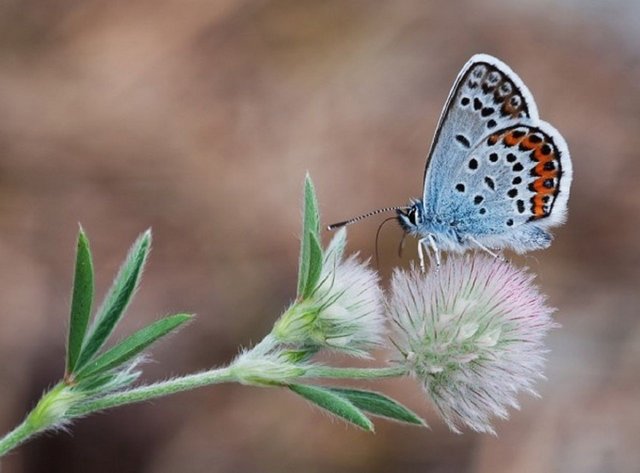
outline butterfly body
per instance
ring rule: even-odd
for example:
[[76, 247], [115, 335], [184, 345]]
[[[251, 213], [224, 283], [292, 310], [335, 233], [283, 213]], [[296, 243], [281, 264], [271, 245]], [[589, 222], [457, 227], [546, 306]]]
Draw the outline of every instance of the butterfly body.
[[397, 211], [401, 227], [437, 252], [441, 250], [461, 252], [472, 248], [493, 249], [511, 249], [519, 253], [548, 247], [553, 239], [547, 228], [563, 223], [565, 218], [572, 173], [570, 156], [564, 139], [551, 125], [539, 119], [536, 105], [526, 86], [510, 68], [496, 58], [481, 54], [472, 57], [458, 75], [443, 111], [427, 161], [425, 172], [423, 199], [411, 201], [408, 207]]

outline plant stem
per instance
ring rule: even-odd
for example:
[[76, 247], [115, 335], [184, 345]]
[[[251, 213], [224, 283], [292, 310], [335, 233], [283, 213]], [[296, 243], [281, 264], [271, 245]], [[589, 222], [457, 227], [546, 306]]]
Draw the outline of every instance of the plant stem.
[[314, 366], [309, 368], [304, 376], [306, 378], [323, 378], [346, 379], [371, 379], [395, 377], [403, 376], [407, 374], [406, 368], [402, 367], [372, 368], [341, 368], [322, 366]]
[[141, 386], [121, 392], [111, 393], [92, 400], [87, 401], [71, 409], [68, 413], [73, 417], [86, 415], [100, 410], [153, 399], [180, 392], [208, 385], [217, 384], [236, 381], [236, 377], [232, 372], [230, 367], [226, 367], [185, 376], [151, 384]]
[[30, 437], [37, 433], [38, 429], [34, 428], [34, 426], [27, 418], [10, 432], [5, 435], [0, 441], [0, 458], [6, 453], [19, 445]]
[[[126, 391], [109, 394], [83, 403], [69, 411], [70, 416], [80, 416], [89, 414], [100, 410], [153, 399], [207, 385], [238, 381], [237, 377], [232, 371], [233, 366], [185, 376], [135, 388]], [[370, 379], [402, 376], [406, 373], [405, 369], [400, 367], [384, 368], [338, 368], [317, 366], [311, 368], [301, 377], [308, 378], [363, 379]]]
[[[61, 384], [45, 395], [36, 408], [28, 415], [24, 421], [10, 432], [0, 439], [0, 457], [37, 433], [47, 430], [73, 418], [79, 417], [110, 408], [153, 399], [204, 386], [229, 382], [241, 382], [244, 378], [238, 374], [238, 367], [233, 365], [226, 367], [188, 375], [130, 389], [123, 391], [110, 393], [72, 405], [64, 414], [47, 418], [47, 409], [56, 398], [58, 391], [62, 391], [67, 388]], [[299, 378], [369, 379], [385, 378], [402, 376], [406, 374], [406, 369], [401, 367], [373, 368], [339, 368], [324, 366], [311, 366]], [[265, 342], [265, 347], [269, 347], [269, 342]]]

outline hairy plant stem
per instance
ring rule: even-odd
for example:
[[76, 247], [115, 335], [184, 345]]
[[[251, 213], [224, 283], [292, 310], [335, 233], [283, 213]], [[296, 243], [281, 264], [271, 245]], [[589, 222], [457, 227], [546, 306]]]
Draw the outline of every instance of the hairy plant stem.
[[237, 381], [236, 377], [232, 372], [231, 367], [225, 367], [170, 379], [165, 381], [140, 386], [123, 391], [108, 394], [84, 402], [69, 410], [69, 414], [74, 417], [82, 416], [110, 408], [158, 398], [172, 394], [205, 386]]
[[[126, 391], [113, 393], [85, 402], [74, 408], [69, 412], [73, 417], [86, 415], [100, 410], [153, 399], [180, 392], [204, 386], [229, 382], [238, 382], [238, 377], [233, 371], [233, 366], [185, 376], [147, 385], [140, 386]], [[407, 371], [403, 368], [396, 367], [390, 368], [336, 368], [321, 366], [316, 366], [309, 369], [300, 378], [373, 379], [403, 376]]]
[[[110, 408], [158, 398], [172, 394], [214, 384], [240, 382], [244, 377], [232, 363], [230, 366], [192, 374], [116, 392], [109, 393], [72, 404], [66, 411], [58, 416], [43, 417], [35, 414], [41, 406], [56, 401], [55, 396], [60, 392], [61, 384], [44, 395], [39, 403], [20, 425], [0, 439], [0, 457], [31, 437], [46, 430], [58, 427], [73, 419]], [[371, 379], [403, 376], [407, 371], [401, 367], [375, 368], [338, 368], [314, 365], [306, 368], [299, 377], [287, 381], [296, 382], [300, 379]], [[269, 342], [255, 346], [258, 352], [262, 351]]]
[[305, 372], [304, 378], [320, 378], [343, 379], [374, 379], [396, 377], [407, 375], [407, 369], [403, 367], [371, 368], [339, 368], [324, 366], [312, 366]]
[[8, 452], [39, 432], [39, 430], [27, 419], [17, 426], [0, 440], [0, 457], [4, 456]]

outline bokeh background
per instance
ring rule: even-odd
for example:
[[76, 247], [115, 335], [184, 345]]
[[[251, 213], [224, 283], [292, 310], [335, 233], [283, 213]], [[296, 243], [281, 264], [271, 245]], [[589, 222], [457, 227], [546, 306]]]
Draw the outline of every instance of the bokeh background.
[[[134, 237], [150, 225], [155, 232], [154, 249], [142, 288], [122, 327], [121, 335], [170, 312], [189, 311], [199, 314], [194, 323], [153, 351], [155, 362], [145, 368], [146, 381], [226, 363], [244, 346], [260, 339], [294, 294], [302, 180], [307, 169], [315, 180], [325, 224], [382, 206], [403, 204], [420, 193], [424, 159], [444, 100], [460, 67], [476, 51], [497, 55], [516, 70], [535, 95], [542, 116], [562, 131], [571, 148], [575, 172], [568, 223], [557, 230], [553, 248], [515, 260], [534, 270], [563, 327], [551, 334], [547, 380], [538, 384], [542, 399], [522, 396], [522, 410], [497, 423], [498, 436], [449, 433], [413, 382], [389, 381], [378, 385], [427, 417], [432, 431], [379, 422], [374, 436], [333, 421], [287, 392], [230, 385], [194, 391], [146, 404], [122, 408], [76, 422], [70, 433], [47, 434], [21, 447], [2, 462], [2, 473], [29, 472], [400, 472], [640, 472], [640, 323], [638, 285], [640, 278], [640, 3], [636, 1], [529, 0], [449, 1], [175, 0], [99, 1], [2, 0], [0, 12], [0, 431], [12, 428], [48, 385], [61, 376], [77, 222], [81, 222], [91, 238], [101, 296]], [[384, 276], [416, 255], [413, 243], [401, 261], [395, 254], [401, 231], [390, 225], [382, 231], [380, 268]], [[371, 257], [378, 218], [350, 228], [350, 249]]]

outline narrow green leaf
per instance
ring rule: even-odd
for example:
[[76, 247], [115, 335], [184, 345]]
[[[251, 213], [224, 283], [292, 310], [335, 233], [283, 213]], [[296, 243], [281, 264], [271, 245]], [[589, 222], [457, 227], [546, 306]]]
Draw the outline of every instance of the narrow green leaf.
[[150, 345], [160, 338], [166, 335], [191, 319], [193, 316], [186, 314], [177, 314], [159, 320], [136, 332], [83, 367], [77, 374], [77, 379], [87, 378], [97, 374], [105, 372], [118, 366], [130, 360]]
[[93, 271], [93, 265], [89, 242], [82, 228], [80, 228], [78, 236], [74, 277], [67, 348], [66, 372], [69, 373], [73, 372], [77, 362], [86, 333], [91, 311], [94, 290]]
[[307, 174], [305, 178], [305, 229], [312, 232], [315, 236], [319, 238], [319, 214], [317, 198], [314, 186], [310, 176]]
[[318, 239], [315, 234], [310, 233], [310, 244], [308, 274], [305, 286], [302, 295], [303, 298], [308, 297], [314, 290], [320, 278], [323, 262], [322, 248]]
[[131, 248], [125, 260], [93, 322], [90, 332], [83, 346], [75, 368], [77, 372], [89, 362], [104, 344], [120, 320], [140, 282], [142, 271], [150, 249], [151, 239], [151, 233], [149, 229], [136, 240]]
[[105, 373], [90, 377], [81, 379], [77, 383], [74, 388], [85, 393], [89, 393], [93, 391], [97, 391], [101, 388], [113, 381], [116, 378], [117, 374], [113, 372], [109, 372], [111, 373]]
[[354, 406], [371, 414], [415, 425], [426, 426], [426, 422], [415, 413], [396, 401], [379, 393], [371, 391], [343, 388], [328, 388], [333, 392], [348, 399]]
[[310, 234], [314, 234], [319, 242], [319, 217], [318, 206], [315, 191], [310, 177], [307, 173], [305, 180], [304, 200], [303, 221], [302, 237], [299, 264], [299, 269], [297, 293], [299, 297], [303, 295], [304, 291], [308, 284], [310, 264], [311, 239]]
[[371, 433], [374, 429], [373, 424], [362, 411], [346, 398], [330, 389], [309, 385], [292, 384], [288, 387], [295, 393], [325, 410]]

